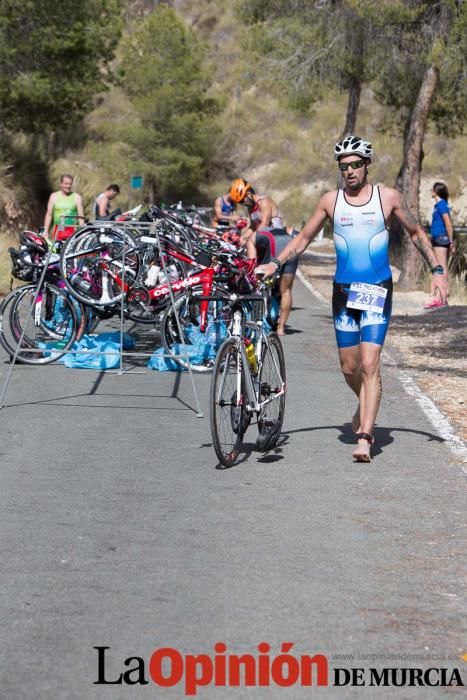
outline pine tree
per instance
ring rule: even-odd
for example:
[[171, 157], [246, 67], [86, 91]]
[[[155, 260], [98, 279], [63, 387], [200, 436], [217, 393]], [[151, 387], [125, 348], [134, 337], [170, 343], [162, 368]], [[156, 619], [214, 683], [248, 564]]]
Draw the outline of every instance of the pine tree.
[[206, 177], [209, 158], [215, 146], [217, 103], [205, 95], [210, 86], [210, 77], [204, 65], [204, 49], [193, 30], [188, 27], [172, 8], [161, 5], [145, 19], [138, 30], [133, 33], [123, 52], [121, 84], [135, 111], [136, 119], [122, 130], [132, 152], [133, 164], [144, 176], [151, 200], [190, 197], [196, 195], [198, 184]]
[[105, 84], [105, 69], [112, 57], [121, 29], [121, 0], [60, 0], [10, 0], [2, 3], [0, 18], [0, 110], [2, 127], [34, 134], [59, 130], [75, 125], [91, 107], [94, 95], [103, 89]]

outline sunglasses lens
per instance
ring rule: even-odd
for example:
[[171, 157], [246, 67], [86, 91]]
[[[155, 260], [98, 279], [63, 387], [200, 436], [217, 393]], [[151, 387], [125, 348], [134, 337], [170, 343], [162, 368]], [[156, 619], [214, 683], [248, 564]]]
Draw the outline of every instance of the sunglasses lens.
[[360, 168], [364, 165], [365, 161], [363, 160], [353, 161], [355, 162], [345, 163], [339, 163], [338, 166], [341, 172], [346, 172], [349, 168], [349, 167], [353, 170], [359, 169]]

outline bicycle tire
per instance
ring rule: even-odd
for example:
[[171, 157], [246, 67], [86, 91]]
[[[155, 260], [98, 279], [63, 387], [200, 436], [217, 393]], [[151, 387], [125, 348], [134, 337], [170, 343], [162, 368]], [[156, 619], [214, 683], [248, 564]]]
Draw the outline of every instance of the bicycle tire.
[[[8, 308], [14, 304], [15, 299], [23, 293], [24, 286], [12, 290], [2, 301], [0, 305], [0, 344], [9, 356], [11, 361], [14, 355], [16, 345], [12, 346], [10, 343], [9, 338], [11, 338], [11, 333], [9, 329], [9, 317], [10, 309]], [[21, 362], [20, 358], [18, 361]]]
[[36, 293], [36, 287], [26, 288], [23, 295], [19, 296], [12, 307], [10, 313], [10, 327], [18, 344], [24, 328], [23, 342], [29, 349], [46, 350], [42, 356], [38, 353], [23, 353], [19, 351], [18, 356], [23, 364], [49, 364], [61, 358], [73, 345], [79, 333], [84, 330], [83, 319], [78, 317], [76, 302], [67, 291], [45, 282], [41, 290], [42, 302], [39, 295], [35, 302], [35, 308], [30, 316], [30, 308]]
[[[115, 229], [101, 230], [98, 226], [79, 231], [65, 242], [61, 252], [60, 267], [62, 277], [69, 292], [80, 301], [85, 304], [99, 307], [116, 305], [127, 295], [109, 272], [120, 277], [124, 256], [125, 262], [125, 282], [130, 289], [138, 277], [140, 266], [139, 256], [134, 239], [124, 231]], [[104, 274], [103, 266], [109, 271]]]
[[[65, 291], [49, 283], [44, 283], [41, 293], [46, 295], [46, 301], [36, 299], [35, 308], [31, 315], [30, 308], [36, 294], [36, 285], [28, 285], [21, 288], [21, 292], [14, 300], [9, 311], [8, 325], [10, 336], [7, 340], [5, 336], [4, 318], [2, 318], [2, 326], [3, 338], [9, 350], [11, 358], [15, 352], [24, 329], [22, 347], [17, 354], [17, 362], [24, 364], [40, 365], [49, 364], [58, 360], [72, 347], [81, 324], [78, 320], [75, 306]], [[37, 350], [37, 352], [26, 352], [26, 350]]]
[[[246, 396], [244, 391], [245, 381], [244, 375], [245, 369], [242, 362], [239, 343], [242, 342], [237, 338], [229, 337], [222, 344], [217, 355], [210, 384], [210, 424], [212, 440], [215, 453], [221, 464], [226, 467], [232, 467], [238, 458], [244, 435], [251, 419], [251, 415], [246, 409]], [[237, 398], [238, 375], [239, 370], [241, 374], [240, 383], [242, 395], [239, 402]]]
[[275, 332], [271, 332], [264, 343], [262, 350], [262, 355], [258, 375], [258, 402], [263, 401], [277, 393], [277, 397], [260, 409], [258, 420], [259, 435], [257, 445], [261, 451], [267, 451], [275, 447], [279, 439], [282, 428], [285, 413], [286, 393], [280, 393], [282, 386], [286, 384], [286, 373], [284, 353], [280, 339]]
[[[174, 305], [169, 304], [166, 309], [161, 320], [160, 329], [162, 344], [168, 355], [182, 367], [186, 369], [190, 366], [192, 371], [200, 373], [212, 372], [214, 363], [214, 358], [207, 357], [204, 364], [190, 363], [188, 358], [180, 354], [179, 347], [183, 341], [190, 348], [190, 340], [188, 334], [188, 329], [199, 325], [198, 297], [203, 293], [201, 287], [193, 287], [189, 296], [184, 292], [175, 297]], [[230, 295], [225, 289], [215, 286], [211, 292], [212, 296], [224, 296], [227, 304]], [[229, 317], [223, 315], [225, 311], [218, 309], [218, 316], [227, 326], [229, 322]], [[222, 305], [222, 301], [209, 302], [209, 309], [216, 305]], [[174, 313], [177, 311], [182, 331], [182, 336]], [[227, 311], [230, 315], [230, 305]]]

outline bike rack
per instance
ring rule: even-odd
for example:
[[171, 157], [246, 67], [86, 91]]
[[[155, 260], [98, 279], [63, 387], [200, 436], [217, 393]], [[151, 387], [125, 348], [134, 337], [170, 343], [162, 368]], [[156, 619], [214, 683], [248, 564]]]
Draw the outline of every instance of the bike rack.
[[[35, 304], [45, 278], [46, 273], [57, 239], [58, 232], [65, 223], [65, 217], [62, 217], [61, 223], [54, 233], [45, 261], [44, 266], [38, 281], [31, 306], [27, 317], [0, 394], [0, 410], [5, 407], [4, 401], [18, 357], [20, 351], [38, 353], [37, 349], [29, 349], [21, 347], [27, 330], [30, 324]], [[203, 418], [204, 414], [201, 409], [198, 392], [195, 384], [193, 371], [189, 362], [188, 352], [181, 326], [179, 315], [176, 307], [174, 294], [165, 255], [161, 255], [162, 267], [169, 290], [170, 301], [182, 342], [183, 351], [179, 356], [186, 360], [196, 406], [196, 417]], [[96, 221], [85, 224], [103, 229], [122, 229], [125, 234], [131, 235], [131, 231], [147, 232], [151, 237], [155, 238], [157, 247], [162, 250], [157, 222], [141, 222]], [[93, 370], [99, 372], [117, 373], [121, 377], [126, 371], [123, 365], [123, 357], [135, 356], [140, 357], [151, 357], [153, 353], [147, 353], [139, 351], [123, 351], [124, 317], [124, 306], [122, 302], [121, 306], [119, 327], [120, 339], [119, 362], [120, 366], [118, 370]], [[103, 356], [115, 356], [117, 352], [106, 352], [91, 350], [70, 350], [65, 351], [61, 355], [70, 355], [79, 353]], [[122, 291], [125, 286], [125, 262], [127, 242], [124, 237], [122, 260]], [[160, 357], [169, 358], [172, 356], [164, 352]]]

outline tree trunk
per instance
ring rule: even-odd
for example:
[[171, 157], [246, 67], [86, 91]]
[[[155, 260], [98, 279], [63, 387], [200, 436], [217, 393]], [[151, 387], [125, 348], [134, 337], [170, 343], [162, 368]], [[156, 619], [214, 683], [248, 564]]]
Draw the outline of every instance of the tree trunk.
[[[408, 131], [404, 146], [404, 156], [401, 170], [402, 176], [402, 193], [413, 216], [419, 220], [419, 194], [421, 165], [423, 157], [422, 145], [429, 114], [434, 94], [438, 84], [438, 70], [433, 66], [429, 66], [425, 72], [422, 81], [415, 106], [412, 112]], [[400, 289], [407, 289], [414, 288], [421, 272], [423, 261], [407, 233], [402, 240], [402, 267], [399, 285]]]
[[354, 134], [355, 130], [361, 93], [362, 84], [360, 79], [354, 76], [352, 77], [349, 89], [348, 100], [345, 125], [342, 137], [350, 134]]

